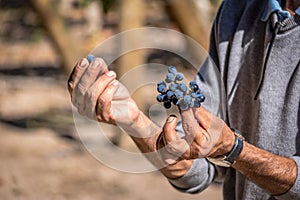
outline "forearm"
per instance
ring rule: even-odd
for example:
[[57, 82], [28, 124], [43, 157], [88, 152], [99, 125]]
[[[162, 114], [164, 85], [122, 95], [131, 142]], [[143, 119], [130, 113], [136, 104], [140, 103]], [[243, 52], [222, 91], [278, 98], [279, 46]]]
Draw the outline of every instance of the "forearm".
[[162, 130], [162, 129], [152, 122], [148, 117], [144, 115], [144, 113], [140, 111], [136, 119], [134, 119], [132, 123], [129, 125], [120, 125], [129, 135], [138, 147], [142, 153], [146, 153], [155, 152], [156, 150], [156, 142], [158, 137]]
[[236, 162], [233, 166], [234, 168], [243, 174], [252, 181], [269, 192], [274, 195], [279, 195], [284, 193], [288, 191], [294, 184], [297, 177], [297, 166], [294, 160], [276, 155], [258, 148], [244, 141], [244, 148]]

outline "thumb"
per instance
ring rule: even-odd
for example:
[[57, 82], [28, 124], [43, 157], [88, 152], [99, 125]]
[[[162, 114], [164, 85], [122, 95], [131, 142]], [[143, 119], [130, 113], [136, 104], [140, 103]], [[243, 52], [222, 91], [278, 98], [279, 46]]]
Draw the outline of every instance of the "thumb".
[[174, 115], [170, 115], [167, 119], [165, 124], [163, 128], [163, 134], [164, 132], [163, 137], [164, 143], [167, 144], [178, 138], [176, 130], [176, 128], [178, 120], [176, 116]]
[[179, 136], [176, 131], [176, 127], [178, 120], [176, 116], [173, 115], [169, 116], [164, 126], [163, 131], [163, 140], [165, 145], [166, 151], [170, 153], [175, 158], [172, 158], [177, 160], [182, 157], [188, 157], [185, 155], [189, 155], [189, 147], [186, 141]]

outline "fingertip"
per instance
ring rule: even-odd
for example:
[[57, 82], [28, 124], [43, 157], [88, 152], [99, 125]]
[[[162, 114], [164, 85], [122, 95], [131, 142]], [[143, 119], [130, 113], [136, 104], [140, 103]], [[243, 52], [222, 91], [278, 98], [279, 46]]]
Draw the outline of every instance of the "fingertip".
[[116, 73], [113, 71], [109, 71], [105, 73], [106, 76], [111, 77], [116, 77]]
[[185, 110], [180, 110], [181, 117], [182, 116], [188, 116], [193, 112], [192, 108], [189, 108]]
[[82, 58], [79, 63], [78, 66], [82, 68], [88, 65], [89, 63], [87, 59], [86, 58]]
[[168, 124], [169, 123], [173, 123], [172, 122], [177, 119], [176, 115], [170, 115], [167, 119]]
[[119, 81], [115, 80], [113, 80], [110, 85], [114, 86], [115, 87], [119, 85]]

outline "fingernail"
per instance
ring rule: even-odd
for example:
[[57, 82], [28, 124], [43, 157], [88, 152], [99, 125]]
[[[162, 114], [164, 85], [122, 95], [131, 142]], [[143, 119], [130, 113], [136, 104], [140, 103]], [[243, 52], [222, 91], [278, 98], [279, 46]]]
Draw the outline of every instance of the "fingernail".
[[99, 65], [100, 64], [98, 60], [94, 60], [92, 63], [91, 68], [97, 68]]
[[168, 123], [171, 123], [176, 117], [177, 116], [171, 115], [167, 120]]
[[109, 71], [105, 74], [109, 77], [112, 77], [116, 75], [117, 74], [113, 71]]
[[116, 80], [115, 80], [110, 83], [114, 86], [116, 86], [120, 83]]
[[83, 58], [83, 60], [82, 58], [79, 64], [80, 67], [85, 67], [88, 63], [87, 59]]

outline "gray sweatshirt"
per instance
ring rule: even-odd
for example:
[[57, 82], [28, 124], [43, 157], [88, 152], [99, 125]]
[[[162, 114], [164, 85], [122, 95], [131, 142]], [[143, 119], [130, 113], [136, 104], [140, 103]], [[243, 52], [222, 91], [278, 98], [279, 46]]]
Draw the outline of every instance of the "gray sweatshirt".
[[[229, 126], [240, 130], [247, 141], [257, 147], [268, 151], [272, 153], [294, 159], [299, 169], [300, 163], [300, 100], [300, 20], [298, 13], [292, 18], [285, 19], [280, 26], [276, 25], [277, 17], [276, 13], [268, 13], [265, 9], [270, 1], [266, 0], [224, 0], [215, 20], [211, 35], [209, 56], [203, 64], [198, 75], [197, 80], [201, 86], [207, 98], [204, 106], [209, 110], [226, 121]], [[191, 193], [201, 192], [212, 182], [220, 179], [224, 180], [223, 196], [225, 200], [257, 199], [262, 200], [283, 199], [287, 200], [300, 199], [300, 170], [298, 170], [298, 176], [294, 185], [287, 193], [279, 196], [273, 196], [246, 178], [233, 168], [223, 168], [215, 166], [203, 158], [194, 160], [192, 167], [186, 175], [176, 180], [169, 180], [174, 187], [181, 191]]]

